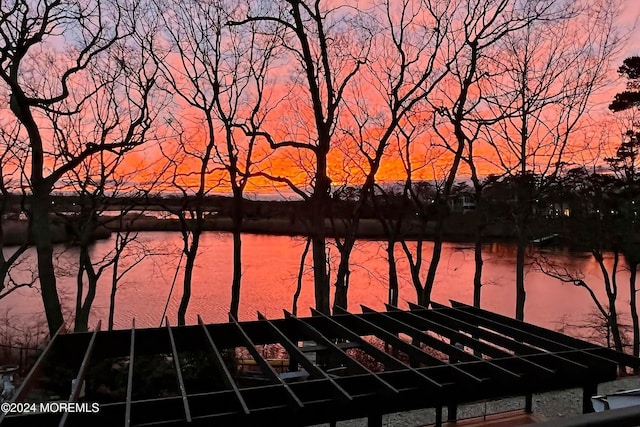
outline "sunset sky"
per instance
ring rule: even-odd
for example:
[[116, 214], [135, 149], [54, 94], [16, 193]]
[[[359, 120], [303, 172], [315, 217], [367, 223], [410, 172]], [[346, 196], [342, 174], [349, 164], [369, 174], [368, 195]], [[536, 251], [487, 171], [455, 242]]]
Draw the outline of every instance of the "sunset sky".
[[[189, 87], [190, 82], [175, 46], [183, 41], [167, 41], [159, 46], [167, 49], [162, 58], [164, 70], [177, 73], [173, 85], [164, 82], [162, 99], [154, 99], [155, 107], [159, 106], [154, 130], [147, 137], [158, 137], [156, 142], [127, 154], [120, 167], [122, 180], [134, 182], [162, 181], [168, 184], [171, 174], [178, 173], [176, 181], [187, 187], [196, 186], [199, 161], [194, 154], [201, 153], [208, 137], [202, 111], [190, 104], [190, 98], [199, 96], [197, 90]], [[338, 111], [340, 116], [328, 155], [329, 171], [333, 186], [360, 184], [369, 167], [357, 144], [362, 145], [370, 155], [375, 149], [375, 143], [385, 131], [388, 111], [385, 106], [388, 89], [380, 79], [386, 68], [395, 66], [389, 35], [373, 35], [374, 58], [345, 89], [345, 102]], [[380, 183], [404, 180], [406, 158], [402, 159], [403, 138], [399, 131], [412, 132], [411, 160], [414, 180], [442, 178], [451, 162], [451, 152], [442, 146], [452, 135], [452, 127], [434, 112], [441, 105], [447, 107], [453, 100], [456, 82], [451, 74], [425, 100], [417, 105], [410, 118], [403, 118], [399, 127], [390, 138], [376, 178]], [[622, 0], [623, 10], [618, 19], [618, 28], [625, 38], [617, 53], [609, 58], [608, 84], [593, 94], [585, 119], [574, 131], [563, 158], [576, 165], [594, 166], [619, 144], [624, 114], [613, 115], [606, 109], [615, 93], [625, 89], [625, 80], [617, 76], [616, 70], [624, 58], [640, 54], [640, 0]], [[265, 111], [261, 128], [268, 131], [276, 140], [314, 141], [316, 133], [303, 73], [296, 69], [295, 56], [285, 53], [270, 65], [265, 100], [262, 106]], [[258, 138], [254, 151], [252, 171], [265, 171], [272, 175], [285, 177], [303, 189], [308, 189], [315, 160], [310, 150], [277, 149], [272, 151], [264, 139]], [[33, 50], [32, 64], [39, 65], [24, 75], [26, 79], [34, 79], [33, 90], [55, 90], [55, 75], [68, 66], [69, 60], [63, 48]], [[365, 50], [370, 40], [340, 21], [333, 48], [333, 66], [338, 80], [348, 73], [351, 60]], [[97, 140], [100, 134], [99, 125], [92, 128], [91, 115], [107, 111], [113, 105], [126, 106], [127, 97], [103, 103], [100, 97], [80, 114], [68, 119], [56, 119], [72, 132], [70, 138], [80, 141]], [[479, 174], [484, 175], [505, 170], [492, 147], [482, 142], [484, 135], [480, 134], [475, 152]], [[428, 58], [428, 49], [420, 53], [420, 42], [434, 34], [427, 21], [415, 26], [410, 53], [422, 54], [412, 73], [417, 73]], [[207, 167], [211, 172], [207, 179], [208, 190], [218, 193], [229, 193], [229, 187], [223, 165], [214, 163]], [[222, 47], [232, 53], [222, 58], [223, 66], [234, 67], [233, 51], [251, 52], [252, 45], [245, 37], [237, 36], [224, 41]], [[275, 184], [264, 177], [252, 178], [247, 188], [248, 193], [292, 193], [282, 184]], [[229, 86], [229, 93], [241, 100], [238, 114], [248, 114], [255, 94], [250, 85], [246, 88]], [[189, 152], [182, 152], [163, 173], [163, 154], [175, 152], [178, 132], [188, 144]], [[526, 155], [552, 158], [553, 143], [546, 141]], [[225, 146], [222, 136], [223, 128], [219, 120], [215, 125], [218, 156], [225, 158]], [[213, 36], [200, 41], [195, 53], [214, 52]], [[502, 162], [510, 166], [517, 163], [517, 155], [504, 148]], [[43, 136], [54, 141], [61, 138], [51, 131], [53, 125], [46, 123], [41, 130]], [[553, 127], [556, 111], [550, 109], [541, 116], [546, 126]], [[240, 145], [239, 160], [244, 161], [243, 145], [249, 139], [238, 131], [235, 135]], [[496, 87], [471, 87], [470, 97], [489, 92]], [[64, 156], [51, 155], [49, 168], [67, 160]], [[468, 177], [469, 169], [463, 165], [457, 175], [462, 179]], [[479, 104], [477, 118], [490, 111], [486, 105]], [[256, 49], [250, 62], [254, 65], [263, 59]], [[543, 141], [545, 129], [535, 129], [531, 133]], [[504, 130], [503, 135], [492, 138], [510, 139], [514, 130]], [[209, 64], [196, 61], [190, 66], [196, 71]], [[430, 128], [435, 117], [442, 139]], [[185, 23], [199, 11], [185, 10]], [[248, 64], [244, 56], [239, 63], [244, 73]], [[485, 57], [502, 54], [497, 50], [485, 52]], [[185, 90], [183, 99], [176, 94], [177, 87]], [[3, 119], [12, 120], [12, 114], [7, 110]], [[122, 138], [116, 129], [110, 139]], [[44, 123], [51, 119], [44, 112], [41, 117]], [[213, 89], [204, 82], [204, 94]], [[137, 57], [132, 67], [144, 64]], [[542, 56], [549, 45], [541, 45]], [[165, 25], [175, 22], [164, 18]], [[177, 32], [182, 37], [189, 37], [187, 33]], [[490, 69], [489, 61], [484, 64], [486, 70]], [[559, 28], [547, 27], [551, 33]], [[465, 67], [464, 55], [460, 67]], [[449, 48], [456, 48], [454, 40]], [[107, 62], [96, 66], [110, 66]], [[53, 75], [53, 84], [47, 81]]]

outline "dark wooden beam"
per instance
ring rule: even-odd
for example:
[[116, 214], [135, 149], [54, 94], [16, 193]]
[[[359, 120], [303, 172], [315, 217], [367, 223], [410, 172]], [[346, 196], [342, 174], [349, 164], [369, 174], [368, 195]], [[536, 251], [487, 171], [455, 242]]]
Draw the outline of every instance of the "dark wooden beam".
[[[385, 304], [387, 310], [394, 320], [407, 325], [411, 325], [411, 328], [421, 330], [417, 327], [421, 327], [425, 330], [431, 331], [460, 343], [470, 348], [475, 352], [486, 355], [493, 358], [509, 357], [513, 354], [502, 349], [482, 341], [479, 339], [490, 337], [487, 333], [482, 336], [469, 336], [459, 331], [464, 329], [460, 328], [460, 324], [456, 324], [457, 320], [453, 319], [449, 322], [439, 322], [432, 320], [426, 316], [420, 316], [415, 313], [409, 311], [405, 311], [391, 305]], [[472, 327], [472, 325], [467, 326]]]
[[488, 319], [508, 325], [533, 335], [541, 337], [549, 341], [561, 344], [570, 348], [584, 350], [590, 355], [613, 363], [622, 364], [632, 368], [640, 368], [640, 358], [639, 358], [610, 349], [592, 344], [588, 342], [528, 323], [519, 321], [502, 315], [473, 307], [466, 304], [451, 300], [451, 304], [457, 309], [463, 309], [484, 318]]
[[337, 321], [336, 319], [326, 315], [314, 309], [311, 308], [313, 315], [323, 317], [326, 321], [343, 339], [347, 339], [352, 342], [357, 342], [360, 348], [385, 366], [385, 370], [402, 370], [408, 368], [407, 365], [380, 349], [376, 347], [348, 328]]
[[[480, 361], [492, 370], [496, 370], [513, 378], [521, 378], [520, 374], [495, 364], [488, 360], [467, 352], [427, 334], [420, 330], [396, 318], [385, 313], [378, 312], [363, 305], [361, 305], [363, 312], [377, 313], [383, 318], [395, 324], [401, 330], [416, 339], [450, 356], [453, 356], [462, 361]], [[478, 342], [472, 338], [452, 330], [451, 336], [455, 338], [454, 342], [459, 342], [464, 345], [470, 341]], [[498, 350], [498, 354], [505, 355], [508, 354]], [[439, 333], [435, 329], [434, 332]]]
[[269, 325], [272, 330], [278, 337], [280, 342], [289, 353], [290, 357], [294, 357], [313, 378], [323, 379], [329, 382], [336, 393], [338, 399], [348, 403], [353, 402], [353, 397], [343, 388], [327, 373], [309, 360], [300, 350], [297, 345], [292, 342], [287, 336], [262, 314], [258, 312], [259, 319], [265, 321]]
[[[403, 312], [403, 316], [406, 315], [410, 316], [411, 322], [418, 326], [422, 322], [426, 322], [426, 328], [430, 330], [433, 324], [438, 324], [445, 325], [450, 328], [454, 328], [471, 334], [470, 339], [484, 339], [488, 343], [482, 343], [482, 352], [493, 357], [494, 359], [505, 358], [511, 358], [518, 355], [522, 355], [541, 354], [540, 350], [525, 344], [514, 341], [509, 338], [481, 328], [475, 325], [447, 315], [443, 312], [435, 310], [419, 310], [412, 312]], [[554, 374], [555, 370], [526, 359], [521, 359], [522, 363], [526, 365], [525, 370], [529, 371], [533, 367], [547, 374]], [[499, 346], [513, 353], [507, 353], [492, 345]], [[500, 351], [498, 353], [493, 353], [490, 348]]]
[[125, 427], [129, 427], [131, 424], [131, 404], [133, 397], [133, 377], [134, 373], [135, 351], [135, 320], [133, 318], [132, 323], [130, 341], [129, 364], [128, 374], [127, 381], [127, 389], [125, 407]]
[[[401, 370], [409, 370], [421, 380], [438, 389], [442, 389], [444, 386], [437, 381], [420, 372], [389, 354], [372, 345], [357, 334], [350, 330], [333, 318], [318, 312], [318, 315], [323, 316], [343, 332], [350, 341], [355, 341], [360, 343], [361, 347], [375, 358], [383, 362], [388, 361], [394, 369]], [[419, 349], [401, 340], [394, 335], [361, 318], [343, 310], [343, 313], [355, 320], [364, 324], [371, 330], [373, 330], [373, 334], [386, 341], [391, 342], [399, 349], [410, 355], [414, 355], [421, 358], [431, 360], [430, 357], [422, 357], [427, 355]], [[482, 380], [468, 373], [470, 378], [478, 382]]]
[[[559, 362], [569, 366], [573, 369], [587, 370], [588, 366], [581, 363], [575, 360], [569, 359], [553, 352], [543, 347], [533, 347], [539, 345], [539, 340], [535, 338], [525, 339], [526, 334], [516, 331], [515, 336], [510, 335], [508, 331], [513, 329], [503, 328], [503, 325], [496, 325], [495, 322], [487, 322], [475, 316], [469, 316], [468, 313], [461, 313], [455, 309], [432, 302], [434, 309], [429, 310], [410, 304], [410, 306], [414, 313], [423, 316], [430, 316], [454, 318], [472, 326], [467, 329], [470, 333], [488, 335], [490, 340], [503, 347], [514, 351], [514, 356], [540, 369], [542, 369], [553, 374], [556, 370], [533, 361], [528, 358], [522, 356], [531, 356], [548, 354]], [[555, 347], [557, 351], [568, 349], [566, 347]], [[491, 326], [492, 331], [486, 331]]]
[[262, 356], [249, 336], [232, 314], [229, 312], [229, 318], [232, 324], [234, 324], [240, 334], [245, 346], [263, 372], [272, 383], [281, 385], [285, 391], [289, 401], [293, 404], [295, 408], [304, 408], [304, 404], [292, 390], [287, 383], [282, 380], [272, 367]]
[[222, 378], [227, 387], [232, 390], [241, 409], [243, 414], [248, 415], [250, 411], [238, 388], [236, 383], [231, 373], [228, 369], [225, 363], [222, 355], [209, 332], [206, 326], [198, 314], [198, 322], [201, 327], [206, 339], [213, 354], [213, 361], [218, 370], [222, 372]]
[[319, 344], [323, 345], [344, 363], [348, 367], [359, 373], [365, 374], [380, 386], [385, 394], [395, 395], [399, 394], [399, 390], [374, 373], [368, 368], [356, 360], [349, 356], [333, 342], [318, 330], [302, 319], [295, 317], [290, 313], [285, 311], [285, 314], [290, 318], [296, 319], [300, 326], [308, 332], [311, 338]]
[[[503, 316], [491, 319], [492, 316], [485, 316], [486, 313], [495, 314], [468, 306], [447, 307], [443, 305], [434, 303], [436, 308], [433, 312], [448, 311], [454, 315], [474, 322], [479, 326], [491, 329], [498, 333], [512, 338], [514, 342], [522, 342], [531, 344], [552, 355], [556, 359], [564, 363], [583, 370], [588, 370], [592, 364], [609, 363], [617, 367], [616, 361], [585, 351], [572, 354], [573, 359], [561, 356], [562, 352], [567, 352], [573, 350], [584, 350], [572, 346], [565, 342], [561, 342], [546, 334], [551, 331], [539, 328], [546, 333], [540, 335], [529, 330], [532, 325]], [[585, 343], [593, 349], [596, 345]], [[460, 303], [452, 302], [453, 306]], [[585, 361], [590, 365], [585, 365]], [[561, 334], [562, 337], [567, 337]]]
[[[87, 347], [77, 375], [73, 382], [72, 391], [69, 397], [69, 402], [73, 403], [77, 402], [82, 389], [82, 387], [84, 380], [95, 344], [97, 334], [100, 330], [101, 326], [101, 321], [98, 321]], [[64, 427], [71, 412], [64, 412], [60, 421], [59, 427]]]
[[192, 421], [191, 415], [191, 411], [189, 405], [187, 394], [182, 375], [180, 362], [171, 326], [167, 317], [165, 317], [166, 330], [167, 330], [171, 346], [172, 353], [174, 361], [174, 366], [176, 373], [178, 381], [180, 393], [181, 393], [185, 416], [188, 423]]
[[[414, 306], [413, 313], [390, 307], [382, 313], [363, 307], [364, 314], [341, 313], [339, 309], [332, 317], [320, 314], [310, 317], [269, 320], [261, 316], [259, 321], [238, 323], [236, 318], [225, 324], [204, 325], [200, 317], [197, 325], [149, 329], [125, 331], [84, 333], [55, 336], [28, 378], [34, 389], [53, 366], [61, 365], [76, 370], [76, 386], [69, 400], [77, 399], [84, 379], [89, 384], [93, 363], [112, 357], [129, 357], [126, 397], [118, 396], [119, 402], [101, 405], [100, 414], [72, 414], [61, 422], [67, 425], [118, 425], [124, 419], [124, 425], [247, 425], [259, 423], [266, 419], [281, 419], [286, 424], [302, 425], [369, 416], [372, 424], [380, 422], [379, 414], [429, 407], [453, 406], [481, 399], [525, 395], [526, 409], [532, 410], [531, 393], [575, 387], [583, 388], [584, 408], [589, 411], [588, 401], [598, 382], [605, 381], [621, 360], [636, 363], [632, 356], [620, 359], [618, 353], [527, 324], [467, 306], [447, 307], [434, 303], [432, 310]], [[162, 397], [150, 396], [134, 401], [134, 374], [138, 375], [142, 355], [167, 354], [170, 350], [173, 356], [180, 396]], [[210, 392], [189, 394], [185, 386], [178, 350], [183, 355], [189, 352], [204, 352], [215, 368], [221, 387]], [[278, 343], [310, 374], [309, 380], [288, 384], [264, 358], [256, 344]], [[239, 389], [233, 371], [222, 358], [225, 350], [243, 346], [252, 355], [262, 372], [265, 383]], [[63, 414], [33, 414], [33, 417], [9, 415], [1, 425], [58, 424]], [[379, 372], [345, 351], [353, 345], [384, 364], [387, 370]], [[316, 366], [304, 354], [308, 350], [321, 352], [327, 363]], [[449, 356], [449, 361], [433, 360], [429, 346]], [[394, 349], [390, 353], [369, 339], [369, 335], [378, 337]], [[316, 345], [309, 349], [297, 347], [300, 340], [314, 340]], [[331, 366], [346, 371], [344, 378], [331, 375]], [[23, 385], [18, 392], [30, 398], [29, 388]], [[404, 358], [405, 354], [416, 364], [411, 364]], [[421, 357], [423, 367], [415, 367]], [[65, 360], [70, 351], [76, 356]]]

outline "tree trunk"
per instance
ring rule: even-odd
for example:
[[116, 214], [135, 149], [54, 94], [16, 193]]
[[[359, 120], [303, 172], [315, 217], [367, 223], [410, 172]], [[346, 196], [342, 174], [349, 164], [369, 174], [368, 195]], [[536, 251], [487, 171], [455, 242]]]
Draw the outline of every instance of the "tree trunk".
[[76, 300], [75, 305], [74, 332], [83, 332], [87, 329], [83, 329], [80, 324], [81, 320], [81, 314], [82, 302], [84, 283], [84, 270], [85, 266], [84, 259], [84, 252], [81, 248], [79, 259], [79, 266], [76, 279]]
[[389, 280], [389, 290], [388, 303], [393, 306], [398, 307], [399, 288], [396, 263], [394, 249], [395, 251], [395, 240], [388, 240], [387, 245], [388, 270]]
[[324, 314], [330, 315], [330, 287], [327, 269], [325, 217], [327, 203], [327, 199], [330, 189], [329, 179], [326, 174], [326, 157], [319, 155], [317, 159], [316, 187], [311, 198], [312, 213], [311, 224], [312, 248], [312, 254], [314, 274], [314, 292], [317, 310]]
[[241, 281], [242, 269], [242, 247], [241, 232], [236, 229], [233, 233], [233, 277], [232, 282], [230, 312], [237, 320], [238, 315], [240, 300]]
[[31, 207], [31, 235], [35, 242], [38, 265], [38, 273], [42, 298], [50, 336], [53, 336], [63, 324], [64, 320], [57, 290], [55, 271], [53, 263], [53, 249], [49, 219], [49, 197], [48, 192], [42, 191], [34, 186], [34, 192]]
[[623, 346], [616, 305], [618, 291], [617, 290], [617, 268], [619, 257], [618, 251], [614, 251], [614, 261], [610, 276], [604, 263], [604, 257], [600, 251], [595, 249], [591, 251], [600, 268], [602, 273], [609, 306], [608, 327], [614, 342], [615, 351], [623, 352]]
[[524, 313], [526, 296], [525, 285], [525, 265], [526, 251], [528, 244], [527, 225], [529, 208], [530, 204], [529, 189], [529, 183], [525, 172], [523, 172], [517, 185], [518, 187], [517, 193], [518, 197], [518, 201], [516, 222], [517, 242], [516, 267], [516, 285], [515, 319], [524, 321]]
[[407, 242], [404, 238], [399, 240], [404, 253], [407, 259], [411, 276], [411, 282], [416, 292], [416, 304], [423, 305], [422, 302], [424, 295], [422, 284], [420, 276], [420, 271], [422, 263], [422, 253], [423, 243], [422, 236], [418, 236], [416, 243], [416, 257], [414, 258], [410, 249], [407, 244]]
[[88, 324], [92, 305], [95, 299], [96, 291], [97, 278], [89, 278], [87, 285], [87, 295], [81, 308], [79, 315], [76, 319], [75, 328], [75, 332], [85, 332], [89, 330]]
[[186, 324], [186, 313], [189, 303], [191, 294], [192, 280], [199, 242], [200, 232], [194, 232], [192, 236], [192, 243], [190, 249], [187, 251], [186, 256], [185, 268], [183, 284], [183, 293], [178, 311], [178, 326], [182, 326]]
[[[97, 287], [97, 282], [99, 278], [94, 269], [89, 252], [89, 248], [86, 240], [89, 233], [85, 230], [85, 235], [81, 237], [82, 241], [80, 249], [80, 265], [78, 279], [78, 294], [75, 323], [74, 332], [85, 332], [89, 330], [89, 318], [92, 306], [95, 298]], [[86, 275], [87, 283], [87, 296], [82, 300], [83, 279]]]
[[[435, 282], [435, 278], [442, 252], [444, 225], [449, 213], [449, 209], [448, 202], [462, 157], [465, 143], [465, 137], [460, 125], [461, 121], [459, 119], [454, 125], [458, 146], [456, 150], [452, 165], [446, 180], [441, 197], [438, 198], [437, 214], [433, 252], [422, 294], [422, 300], [421, 305], [427, 307], [431, 300], [431, 295]], [[464, 91], [465, 95], [460, 98], [460, 106], [464, 105], [467, 87]]]
[[333, 311], [335, 312], [337, 308], [347, 309], [348, 299], [347, 293], [348, 291], [349, 263], [349, 255], [343, 253], [343, 251], [340, 251], [340, 261], [336, 275], [335, 290], [334, 296]]
[[466, 102], [468, 98], [469, 90], [474, 81], [477, 63], [478, 47], [478, 42], [473, 43], [468, 43], [471, 49], [471, 55], [468, 66], [467, 72], [461, 84], [460, 93], [455, 103], [454, 114], [451, 123], [453, 124], [455, 137], [457, 145], [451, 168], [446, 178], [441, 197], [438, 198], [437, 215], [433, 254], [429, 267], [423, 290], [422, 305], [426, 306], [430, 303], [432, 290], [435, 282], [436, 274], [442, 251], [443, 237], [443, 229], [445, 221], [449, 214], [449, 200], [460, 163], [464, 154], [465, 143], [468, 139], [463, 126]]
[[114, 323], [115, 305], [115, 301], [117, 289], [118, 277], [118, 270], [120, 254], [120, 251], [116, 251], [113, 264], [112, 277], [109, 308], [108, 325], [108, 329], [109, 331], [113, 330]]
[[483, 266], [484, 263], [482, 253], [483, 233], [487, 224], [488, 220], [482, 197], [483, 187], [477, 175], [475, 165], [471, 164], [472, 174], [472, 179], [475, 191], [476, 215], [476, 220], [474, 254], [475, 268], [474, 272], [473, 295], [473, 306], [479, 308], [481, 307], [482, 280]]
[[316, 309], [325, 314], [329, 314], [330, 310], [330, 306], [329, 295], [330, 289], [326, 266], [325, 240], [324, 236], [318, 236], [317, 234], [312, 237], [312, 249], [314, 276], [314, 292], [316, 303]]
[[[49, 222], [50, 202], [49, 198], [52, 185], [43, 176], [45, 168], [44, 155], [44, 145], [36, 122], [31, 111], [27, 97], [17, 84], [12, 91], [9, 104], [10, 109], [24, 126], [28, 134], [31, 153], [31, 169], [30, 173], [32, 194], [30, 225], [30, 232], [35, 244], [38, 264], [38, 274], [44, 309], [51, 338], [63, 324], [64, 320], [57, 290], [55, 271], [53, 263], [53, 249], [51, 231]], [[17, 83], [17, 69], [15, 69], [16, 73], [14, 77]]]
[[524, 312], [526, 296], [524, 277], [526, 246], [526, 237], [520, 227], [518, 227], [517, 251], [516, 260], [516, 297], [515, 318], [518, 320], [524, 320]]
[[638, 316], [636, 294], [637, 294], [636, 285], [637, 264], [633, 263], [629, 264], [630, 274], [630, 308], [632, 320], [633, 332], [633, 347], [632, 351], [633, 356], [638, 357], [640, 352], [640, 329]]
[[305, 262], [311, 243], [311, 239], [307, 238], [303, 252], [301, 256], [300, 261], [299, 270], [297, 280], [297, 287], [293, 297], [292, 306], [292, 315], [297, 316], [298, 301], [301, 291], [304, 272], [304, 268]]
[[350, 257], [355, 242], [355, 238], [347, 236], [343, 245], [340, 249], [340, 261], [336, 275], [334, 301], [333, 308], [335, 312], [337, 306], [346, 310], [348, 307], [348, 293], [350, 270]]
[[482, 276], [483, 268], [482, 245], [483, 241], [482, 236], [482, 227], [479, 226], [476, 230], [476, 235], [474, 251], [475, 267], [474, 273], [473, 296], [473, 306], [479, 308], [480, 308], [481, 304]]
[[442, 229], [444, 220], [438, 220], [434, 243], [433, 252], [427, 275], [422, 293], [422, 297], [420, 305], [427, 307], [431, 301], [431, 295], [435, 281], [435, 278], [442, 252]]
[[615, 305], [616, 299], [614, 296], [613, 298], [609, 297], [609, 309], [610, 313], [609, 318], [609, 326], [611, 330], [611, 334], [613, 338], [615, 350], [621, 352], [625, 351], [624, 350], [618, 319], [617, 310]]
[[424, 290], [425, 289], [420, 286], [416, 286], [414, 283], [415, 290], [416, 288], [417, 299], [416, 303], [420, 306], [427, 307], [430, 301], [425, 301], [425, 294]]
[[242, 215], [242, 192], [234, 191], [233, 234], [233, 274], [231, 290], [231, 294], [230, 313], [237, 319], [239, 310], [242, 270], [242, 243], [241, 230], [243, 218]]
[[517, 245], [516, 268], [516, 299], [515, 316], [516, 320], [524, 321], [524, 312], [526, 296], [524, 278], [525, 258], [525, 254], [527, 242], [526, 229], [525, 227], [528, 216], [529, 202], [529, 191], [527, 179], [527, 149], [529, 140], [528, 115], [528, 110], [523, 106], [527, 105], [527, 96], [526, 83], [528, 75], [528, 64], [525, 64], [525, 69], [522, 71], [523, 83], [519, 94], [523, 108], [522, 115], [522, 120], [520, 130], [520, 175], [517, 181], [517, 188], [516, 192], [517, 196], [516, 217]]

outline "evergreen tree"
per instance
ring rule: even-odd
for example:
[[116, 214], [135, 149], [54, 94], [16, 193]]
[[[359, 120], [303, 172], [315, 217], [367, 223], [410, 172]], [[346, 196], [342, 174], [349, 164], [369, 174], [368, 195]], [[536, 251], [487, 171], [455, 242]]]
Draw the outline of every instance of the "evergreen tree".
[[[636, 276], [640, 263], [640, 239], [638, 235], [637, 212], [635, 207], [640, 191], [636, 161], [640, 152], [640, 133], [636, 130], [638, 125], [634, 122], [631, 129], [627, 129], [615, 156], [605, 159], [617, 176], [622, 190], [619, 195], [624, 202], [618, 213], [618, 219], [613, 223], [614, 229], [614, 252], [620, 251], [623, 255], [630, 272], [629, 288], [630, 300], [630, 308], [633, 330], [632, 354], [636, 357], [640, 355], [640, 317], [638, 313], [637, 300]], [[627, 78], [626, 90], [615, 95], [614, 99], [609, 107], [614, 113], [640, 107], [640, 57], [634, 56], [625, 59], [617, 72]]]
[[614, 99], [608, 108], [614, 112], [623, 111], [632, 108], [640, 107], [640, 56], [632, 56], [624, 60], [622, 66], [618, 68], [618, 73], [624, 76], [628, 79], [627, 84], [627, 89], [624, 91], [615, 95]]

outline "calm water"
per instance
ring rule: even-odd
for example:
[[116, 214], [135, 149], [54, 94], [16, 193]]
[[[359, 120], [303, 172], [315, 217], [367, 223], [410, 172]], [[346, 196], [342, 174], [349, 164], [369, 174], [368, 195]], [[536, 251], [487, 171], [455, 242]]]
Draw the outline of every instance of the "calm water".
[[[167, 315], [172, 324], [176, 324], [176, 314], [181, 295], [182, 269], [178, 272], [175, 287], [169, 297], [182, 243], [179, 233], [149, 232], [140, 234], [139, 238], [155, 255], [147, 258], [124, 278], [117, 293], [115, 327], [128, 329], [135, 317], [137, 327], [156, 327], [160, 325], [165, 305], [169, 300]], [[257, 310], [272, 318], [282, 318], [282, 309], [291, 310], [300, 258], [304, 245], [304, 239], [279, 236], [244, 235], [243, 240], [244, 269], [240, 308], [240, 320], [254, 320]], [[199, 313], [207, 323], [227, 321], [232, 273], [231, 234], [211, 232], [203, 234], [193, 284], [192, 297], [187, 316], [187, 322], [195, 323]], [[594, 305], [585, 290], [557, 281], [529, 267], [526, 278], [527, 300], [525, 311], [526, 321], [557, 329], [562, 321], [578, 322], [593, 312]], [[382, 311], [388, 294], [385, 243], [377, 241], [359, 241], [352, 256], [352, 269], [349, 296], [351, 312], [360, 312], [360, 303]], [[514, 315], [515, 246], [506, 244], [492, 244], [485, 247], [483, 307], [510, 316]], [[471, 303], [474, 263], [472, 245], [445, 244], [433, 294], [434, 301], [446, 303], [449, 298]], [[12, 315], [18, 324], [34, 321], [42, 316], [42, 303], [37, 289], [23, 289], [0, 301], [0, 316]], [[604, 292], [600, 270], [589, 254], [555, 251], [546, 253], [548, 257], [572, 270], [580, 271], [604, 302]], [[56, 247], [60, 278], [60, 290], [64, 304], [69, 310], [75, 301], [75, 276], [77, 248]], [[100, 318], [106, 328], [110, 287], [110, 271], [106, 271], [98, 288], [92, 319], [92, 327]], [[407, 308], [407, 301], [415, 301], [415, 291], [409, 279], [407, 264], [399, 244], [396, 253], [400, 278], [400, 307]], [[307, 316], [313, 301], [311, 260], [309, 255], [306, 265], [306, 273], [299, 301], [299, 316]], [[619, 271], [618, 282], [620, 287], [619, 310], [628, 312], [628, 271]], [[114, 242], [113, 238], [96, 243], [92, 255], [98, 259], [111, 249]], [[334, 273], [338, 259], [338, 251], [333, 247], [330, 252]], [[424, 245], [425, 265], [430, 258], [431, 245]], [[27, 255], [25, 265], [33, 265], [34, 257], [32, 252]]]

